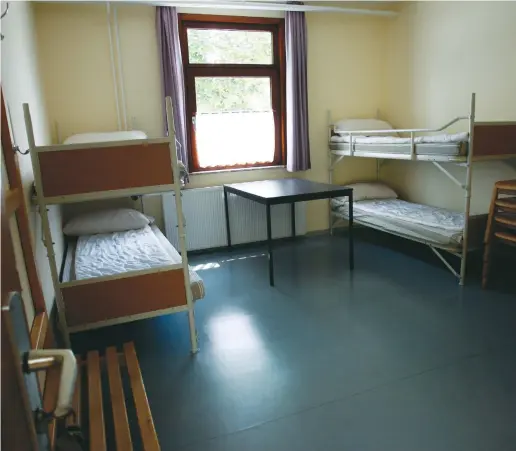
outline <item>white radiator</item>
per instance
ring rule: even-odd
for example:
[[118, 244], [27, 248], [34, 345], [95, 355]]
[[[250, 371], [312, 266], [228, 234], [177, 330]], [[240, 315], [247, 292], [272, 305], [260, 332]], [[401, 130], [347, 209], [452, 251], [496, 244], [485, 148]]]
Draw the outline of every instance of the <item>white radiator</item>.
[[[183, 212], [186, 220], [187, 250], [198, 250], [227, 246], [223, 187], [210, 187], [183, 190]], [[230, 194], [228, 198], [232, 244], [238, 244], [262, 241], [267, 239], [266, 226], [266, 209], [264, 205]], [[290, 204], [271, 206], [272, 232], [273, 238], [279, 238], [291, 236]], [[165, 229], [166, 235], [173, 245], [178, 248], [177, 218], [173, 193], [167, 193], [162, 196]], [[296, 217], [296, 235], [302, 235], [306, 234], [306, 221], [305, 206], [304, 202], [298, 202], [295, 209]]]

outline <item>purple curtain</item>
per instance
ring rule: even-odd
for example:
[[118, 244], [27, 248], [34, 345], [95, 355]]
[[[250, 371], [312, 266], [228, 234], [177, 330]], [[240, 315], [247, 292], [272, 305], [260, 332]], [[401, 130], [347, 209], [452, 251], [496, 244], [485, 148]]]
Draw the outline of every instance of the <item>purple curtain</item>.
[[299, 12], [287, 11], [285, 18], [286, 67], [287, 133], [287, 170], [291, 172], [311, 169], [308, 121], [307, 80], [307, 36], [305, 13]]
[[[161, 64], [161, 70], [163, 93], [163, 108], [166, 119], [165, 97], [171, 96], [173, 107], [173, 112], [178, 158], [185, 166], [188, 171], [187, 138], [186, 108], [185, 85], [179, 35], [178, 15], [175, 7], [168, 7], [158, 6], [156, 9], [156, 22]], [[168, 133], [166, 121], [165, 119], [165, 133]]]

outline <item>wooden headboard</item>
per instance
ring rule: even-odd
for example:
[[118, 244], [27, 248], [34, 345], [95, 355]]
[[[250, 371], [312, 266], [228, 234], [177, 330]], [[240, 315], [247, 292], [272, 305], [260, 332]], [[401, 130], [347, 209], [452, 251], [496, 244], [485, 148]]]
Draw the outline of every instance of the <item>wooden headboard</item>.
[[174, 183], [169, 143], [164, 140], [160, 142], [139, 141], [129, 142], [123, 144], [98, 146], [87, 148], [83, 145], [70, 145], [60, 146], [59, 150], [48, 150], [38, 151], [42, 190], [45, 197], [65, 196], [152, 186], [166, 185]]
[[474, 124], [473, 157], [492, 157], [514, 155], [516, 158], [516, 122], [477, 122]]

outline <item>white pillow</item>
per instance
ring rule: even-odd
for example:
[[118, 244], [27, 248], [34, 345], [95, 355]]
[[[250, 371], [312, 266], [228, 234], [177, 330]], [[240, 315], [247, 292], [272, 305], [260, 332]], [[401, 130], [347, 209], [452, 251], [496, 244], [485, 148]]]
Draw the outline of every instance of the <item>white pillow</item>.
[[[382, 183], [374, 182], [361, 182], [359, 183], [351, 184], [346, 186], [353, 189], [353, 198], [354, 202], [371, 199], [396, 199], [398, 196], [396, 192], [388, 186]], [[337, 205], [342, 205], [347, 203], [348, 198], [346, 197], [333, 198], [333, 203]]]
[[[334, 127], [335, 133], [344, 132], [362, 131], [387, 130], [391, 130], [393, 129], [392, 125], [387, 122], [381, 120], [375, 119], [345, 119], [337, 122]], [[386, 133], [386, 135], [391, 135], [395, 134], [394, 132], [392, 133]], [[367, 134], [361, 133], [362, 136], [368, 136]], [[381, 136], [381, 134], [374, 134], [374, 136]]]
[[142, 228], [152, 223], [147, 216], [135, 210], [126, 208], [119, 209], [114, 209], [106, 210], [80, 215], [68, 221], [63, 230], [64, 234], [71, 236], [90, 235], [105, 233], [110, 233]]
[[117, 132], [87, 133], [73, 135], [64, 140], [64, 144], [78, 144], [98, 142], [123, 141], [126, 140], [140, 140], [147, 139], [147, 135], [141, 131], [119, 131]]

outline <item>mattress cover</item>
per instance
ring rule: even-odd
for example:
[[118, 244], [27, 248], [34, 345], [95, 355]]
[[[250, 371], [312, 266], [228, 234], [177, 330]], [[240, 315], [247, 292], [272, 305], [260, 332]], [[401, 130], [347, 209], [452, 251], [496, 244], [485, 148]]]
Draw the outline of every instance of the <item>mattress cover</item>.
[[136, 140], [147, 139], [147, 135], [142, 131], [135, 131], [120, 131], [114, 132], [92, 133], [77, 134], [69, 137], [64, 141], [64, 144], [77, 144], [99, 142], [121, 141], [128, 140]]
[[[139, 229], [112, 233], [81, 236], [75, 244], [71, 243], [67, 252], [63, 274], [63, 282], [93, 278], [149, 269], [182, 263], [181, 256], [161, 232], [157, 226], [153, 225]], [[195, 272], [190, 269], [190, 281], [194, 300], [202, 299], [205, 293], [203, 281]]]
[[[467, 143], [424, 143], [415, 145], [415, 151], [416, 155], [421, 155], [454, 157], [467, 155]], [[364, 157], [369, 153], [375, 153], [399, 155], [410, 155], [413, 147], [409, 144], [361, 144], [353, 143], [353, 151], [358, 153], [362, 152]], [[349, 154], [349, 143], [341, 142], [330, 142], [329, 145], [330, 150]]]
[[[457, 233], [461, 233], [464, 228], [464, 215], [457, 212], [442, 208], [413, 203], [398, 199], [376, 199], [374, 200], [366, 200], [354, 202], [353, 207], [353, 212], [359, 217], [360, 214], [391, 219], [404, 223], [408, 223], [425, 226]], [[347, 205], [346, 198], [336, 198], [331, 201], [333, 208], [341, 208], [347, 211]]]
[[149, 269], [172, 264], [170, 257], [160, 244], [157, 238], [149, 226], [140, 229], [135, 229], [119, 232], [80, 236], [77, 241], [75, 256], [75, 269], [76, 279], [80, 280], [95, 277], [107, 276], [131, 271]]
[[[414, 142], [417, 144], [422, 144], [426, 143], [431, 144], [439, 144], [454, 143], [467, 142], [470, 134], [464, 131], [463, 133], [420, 136], [414, 138]], [[411, 138], [392, 136], [373, 136], [353, 135], [351, 139], [353, 143], [362, 144], [411, 144]], [[347, 133], [340, 135], [335, 135], [331, 137], [330, 141], [335, 143], [342, 142], [350, 143], [350, 137]], [[336, 133], [340, 133], [337, 130]]]
[[[431, 244], [443, 247], [458, 249], [462, 242], [462, 232], [452, 231], [436, 227], [432, 227], [391, 218], [365, 214], [366, 213], [359, 213], [354, 216], [356, 223], [365, 225], [389, 233], [393, 233], [405, 237], [413, 238]], [[332, 210], [333, 215], [343, 219], [348, 219], [348, 211], [346, 207], [339, 206]]]

